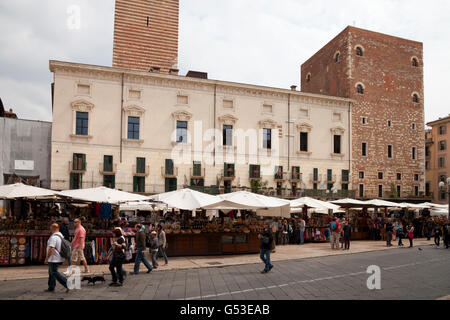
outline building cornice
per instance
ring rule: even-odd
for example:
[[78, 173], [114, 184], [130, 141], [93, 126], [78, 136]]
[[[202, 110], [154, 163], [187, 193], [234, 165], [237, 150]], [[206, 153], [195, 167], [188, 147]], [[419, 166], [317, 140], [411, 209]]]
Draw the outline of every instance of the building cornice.
[[317, 103], [337, 107], [347, 107], [355, 102], [354, 100], [345, 98], [307, 93], [288, 89], [277, 88], [217, 80], [203, 79], [172, 75], [146, 72], [110, 67], [83, 64], [51, 60], [49, 61], [50, 72], [56, 73], [57, 71], [69, 74], [76, 74], [83, 77], [95, 78], [113, 81], [121, 81], [122, 75], [124, 76], [124, 80], [128, 83], [169, 87], [203, 91], [212, 91], [216, 85], [218, 93], [231, 95], [235, 94], [239, 95], [258, 96], [268, 99], [277, 99], [286, 100], [290, 97], [291, 103]]

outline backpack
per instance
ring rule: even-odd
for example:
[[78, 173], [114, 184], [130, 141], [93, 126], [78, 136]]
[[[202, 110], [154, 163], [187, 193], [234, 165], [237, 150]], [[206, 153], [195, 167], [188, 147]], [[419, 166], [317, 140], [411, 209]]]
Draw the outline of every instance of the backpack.
[[61, 248], [59, 252], [60, 256], [63, 258], [67, 259], [72, 256], [71, 255], [72, 251], [71, 244], [70, 242], [59, 235], [55, 234], [55, 235], [61, 239]]
[[333, 231], [337, 229], [337, 225], [336, 222], [332, 222], [331, 225], [331, 230]]

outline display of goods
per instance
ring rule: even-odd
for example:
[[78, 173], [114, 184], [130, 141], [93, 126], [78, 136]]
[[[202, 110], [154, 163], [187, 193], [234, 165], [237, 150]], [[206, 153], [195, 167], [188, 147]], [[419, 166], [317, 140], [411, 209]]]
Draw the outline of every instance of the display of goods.
[[10, 251], [9, 242], [9, 238], [7, 237], [0, 237], [0, 265], [10, 264], [9, 263], [9, 257]]
[[168, 228], [170, 229], [165, 229], [165, 233], [167, 234], [171, 234], [172, 233], [172, 229]]
[[186, 229], [185, 232], [187, 234], [192, 234], [192, 230], [190, 229]]
[[199, 230], [193, 230], [193, 233], [195, 234], [199, 234], [203, 231]]
[[174, 229], [173, 232], [175, 234], [179, 234], [181, 232], [180, 229]]

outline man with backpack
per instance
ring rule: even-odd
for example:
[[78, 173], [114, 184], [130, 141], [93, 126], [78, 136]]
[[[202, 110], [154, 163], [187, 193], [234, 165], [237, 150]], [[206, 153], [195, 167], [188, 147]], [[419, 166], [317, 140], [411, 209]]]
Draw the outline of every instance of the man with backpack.
[[265, 266], [264, 270], [260, 272], [263, 273], [268, 273], [273, 267], [270, 260], [270, 255], [274, 245], [273, 236], [271, 229], [269, 227], [269, 223], [266, 221], [264, 224], [264, 228], [262, 232], [257, 236], [260, 240], [260, 257], [263, 262], [264, 262]]
[[336, 218], [333, 218], [333, 220], [330, 225], [331, 233], [331, 249], [334, 250], [338, 250], [339, 248], [339, 244], [341, 229], [340, 223], [338, 222]]
[[[45, 292], [55, 292], [56, 282], [57, 280], [62, 286], [66, 288], [66, 292], [70, 292], [67, 286], [67, 279], [62, 275], [58, 272], [58, 268], [64, 261], [68, 254], [67, 249], [70, 253], [70, 247], [67, 248], [65, 243], [63, 244], [64, 239], [59, 229], [60, 229], [59, 224], [55, 223], [51, 225], [50, 230], [52, 234], [49, 238], [47, 242], [47, 252], [45, 260], [45, 264], [48, 264], [49, 268], [48, 288]], [[65, 246], [64, 250], [61, 249]]]

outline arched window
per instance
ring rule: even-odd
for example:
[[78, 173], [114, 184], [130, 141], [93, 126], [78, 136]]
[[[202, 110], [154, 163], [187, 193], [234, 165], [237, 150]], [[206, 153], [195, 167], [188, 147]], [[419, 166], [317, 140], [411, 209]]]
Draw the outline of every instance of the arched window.
[[413, 94], [412, 99], [414, 104], [415, 103], [419, 103], [419, 96], [417, 94]]
[[412, 61], [412, 66], [414, 67], [418, 67], [419, 65], [417, 58], [413, 58]]
[[309, 83], [311, 80], [311, 75], [312, 74], [308, 73], [306, 79], [307, 82]]
[[338, 63], [340, 62], [340, 54], [338, 51], [335, 55], [335, 62]]
[[359, 56], [363, 56], [363, 52], [362, 48], [358, 46], [357, 48], [356, 46], [356, 55]]
[[364, 95], [364, 89], [363, 85], [359, 84], [356, 86], [357, 92], [357, 93], [362, 95], [363, 93]]

